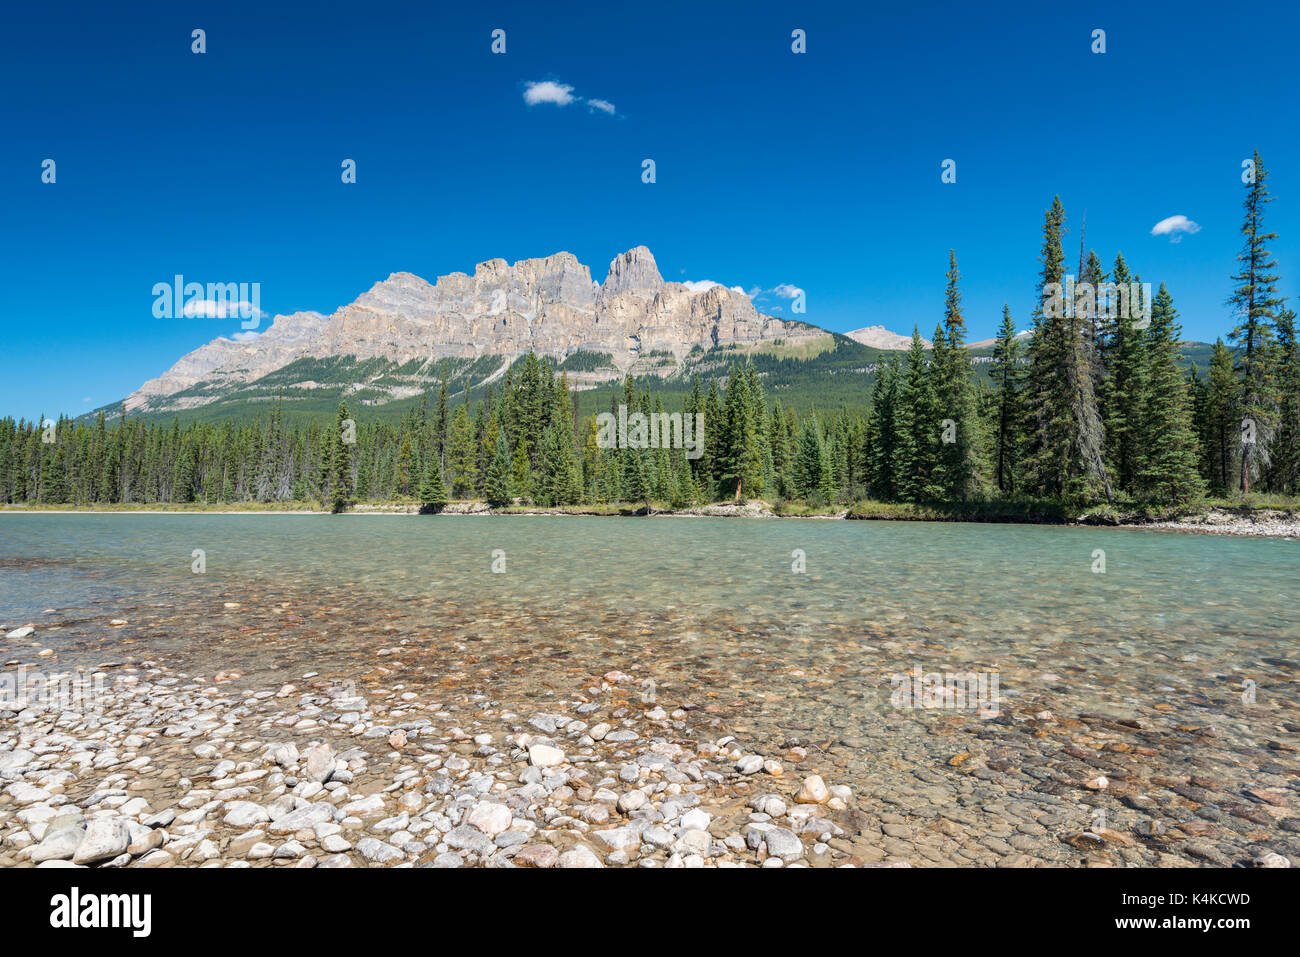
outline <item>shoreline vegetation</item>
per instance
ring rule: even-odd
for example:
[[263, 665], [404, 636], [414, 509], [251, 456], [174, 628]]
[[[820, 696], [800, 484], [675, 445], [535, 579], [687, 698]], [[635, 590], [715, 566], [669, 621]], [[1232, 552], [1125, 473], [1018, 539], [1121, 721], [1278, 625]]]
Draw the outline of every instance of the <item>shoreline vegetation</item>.
[[[1071, 507], [1056, 503], [991, 501], [987, 502], [925, 504], [861, 501], [846, 507], [815, 507], [800, 503], [751, 500], [672, 509], [668, 503], [633, 504], [617, 503], [544, 507], [519, 503], [496, 508], [481, 500], [451, 501], [433, 511], [415, 500], [354, 503], [345, 514], [366, 516], [557, 517], [588, 517], [689, 518], [700, 517], [943, 522], [987, 524], [1026, 524], [1153, 529], [1235, 535], [1300, 538], [1300, 500], [1261, 495], [1258, 503], [1207, 501], [1192, 507]], [[205, 514], [330, 515], [331, 511], [309, 502], [290, 504], [253, 502], [221, 504], [187, 503], [120, 504], [94, 507], [71, 505], [0, 505], [0, 514]]]
[[422, 512], [459, 511], [448, 503], [481, 500], [499, 511], [552, 514], [729, 514], [736, 510], [792, 516], [1190, 527], [1229, 530], [1260, 525], [1251, 505], [1282, 507], [1262, 524], [1291, 530], [1300, 493], [1300, 330], [1278, 287], [1280, 275], [1264, 225], [1268, 175], [1257, 152], [1245, 177], [1243, 245], [1233, 274], [1232, 329], [1216, 343], [1207, 376], [1183, 369], [1179, 315], [1165, 283], [1139, 308], [1116, 290], [1148, 287], [1120, 253], [1109, 267], [1081, 245], [1076, 277], [1065, 257], [1065, 210], [1058, 196], [1044, 215], [1038, 302], [1023, 334], [1005, 307], [987, 375], [978, 374], [968, 351], [956, 254], [950, 251], [944, 307], [928, 348], [915, 325], [908, 350], [881, 362], [858, 404], [796, 410], [788, 376], [746, 360], [696, 371], [677, 411], [673, 394], [630, 376], [604, 387], [609, 411], [579, 417], [575, 389], [554, 359], [527, 352], [475, 401], [468, 382], [441, 381], [437, 396], [424, 391], [399, 423], [354, 419], [349, 407], [365, 408], [364, 394], [344, 393], [333, 421], [289, 422], [283, 393], [253, 420], [182, 423], [127, 416], [31, 422], [0, 418], [0, 505], [98, 507], [173, 506], [262, 511], [306, 509], [311, 502], [335, 513], [368, 509], [363, 503], [414, 502]]

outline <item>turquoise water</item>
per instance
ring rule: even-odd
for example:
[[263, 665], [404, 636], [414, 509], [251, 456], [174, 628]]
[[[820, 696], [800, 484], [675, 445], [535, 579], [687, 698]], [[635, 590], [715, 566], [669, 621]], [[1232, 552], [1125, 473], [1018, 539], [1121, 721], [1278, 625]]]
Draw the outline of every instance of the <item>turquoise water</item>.
[[[887, 812], [926, 829], [943, 817], [970, 829], [944, 846], [944, 860], [983, 862], [1018, 845], [1042, 861], [1079, 863], [1069, 839], [1103, 810], [1110, 825], [1134, 835], [1150, 820], [1124, 802], [1128, 795], [1154, 795], [1163, 835], [1113, 851], [1127, 864], [1246, 859], [1266, 848], [1294, 849], [1287, 794], [1294, 789], [1294, 733], [1300, 730], [1300, 661], [1295, 595], [1300, 542], [1118, 529], [804, 520], [117, 514], [0, 514], [0, 634], [30, 622], [35, 635], [0, 639], [0, 665], [141, 670], [147, 661], [184, 674], [264, 691], [303, 679], [418, 691], [458, 716], [532, 714], [574, 699], [615, 669], [634, 677], [640, 701], [696, 710], [706, 736], [736, 735], [747, 751], [801, 761], [853, 789], [859, 800], [842, 822], [863, 854], [880, 843]], [[898, 675], [996, 678], [993, 706], [959, 698], [897, 699]], [[1111, 782], [1101, 795], [1084, 785], [1101, 773]], [[1216, 850], [1187, 850], [1207, 832]], [[1261, 809], [1260, 786], [1282, 805]], [[206, 570], [194, 573], [195, 550], [202, 550]]]
[[[253, 627], [265, 639], [268, 609], [289, 602], [293, 614], [276, 613], [280, 641], [320, 640], [315, 624], [327, 626], [330, 652], [344, 652], [378, 624], [430, 645], [470, 631], [505, 642], [513, 654], [520, 638], [599, 644], [612, 654], [659, 648], [662, 670], [680, 676], [694, 660], [707, 672], [724, 665], [838, 669], [861, 690], [878, 684], [876, 673], [908, 672], [915, 662], [1004, 673], [1002, 690], [1013, 697], [1020, 690], [1008, 671], [1068, 673], [1081, 706], [1119, 705], [1144, 687], [1115, 673], [1137, 671], [1154, 683], [1205, 682], [1207, 668], [1222, 681], [1261, 670], [1265, 658], [1293, 655], [1300, 633], [1295, 600], [1300, 542], [1150, 531], [1033, 526], [798, 520], [119, 514], [108, 515], [0, 514], [0, 622], [6, 630], [29, 622], [41, 628], [41, 637], [63, 657], [98, 656], [122, 633], [198, 667], [205, 664], [205, 641], [232, 642], [232, 630]], [[278, 654], [260, 658], [250, 645], [242, 668], [273, 672]], [[114, 617], [132, 619], [125, 633], [105, 626]], [[205, 573], [192, 571], [196, 548], [204, 551]], [[1097, 549], [1104, 550], [1105, 572], [1097, 573]]]

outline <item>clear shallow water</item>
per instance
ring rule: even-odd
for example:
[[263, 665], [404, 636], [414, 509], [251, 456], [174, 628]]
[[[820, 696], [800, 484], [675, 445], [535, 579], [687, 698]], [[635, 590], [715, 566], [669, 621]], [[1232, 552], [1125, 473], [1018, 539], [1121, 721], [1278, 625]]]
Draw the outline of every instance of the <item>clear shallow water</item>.
[[[152, 661], [195, 676], [237, 671], [236, 681], [264, 689], [317, 671], [323, 678], [430, 690], [457, 708], [545, 709], [613, 669], [653, 682], [657, 702], [699, 708], [720, 734], [734, 733], [759, 754], [806, 746], [830, 779], [849, 784], [875, 808], [897, 808], [911, 824], [972, 806], [994, 821], [981, 853], [1006, 854], [1001, 835], [1035, 842], [1032, 857], [1065, 862], [1074, 851], [1043, 827], [1086, 827], [1091, 804], [1132, 829], [1140, 823], [1119, 801], [1125, 794], [1156, 793], [1162, 819], [1190, 842], [1212, 832], [1215, 850], [1231, 859], [1268, 841], [1286, 851], [1296, 835], [1269, 826], [1295, 814], [1300, 700], [1295, 589], [1300, 571], [1300, 542], [1115, 529], [804, 520], [118, 514], [108, 515], [0, 514], [0, 633], [30, 622], [38, 631], [27, 639], [0, 639], [0, 660], [65, 668]], [[1000, 717], [978, 716], [973, 709], [899, 708], [890, 677], [921, 671], [997, 673]], [[1121, 848], [1125, 863], [1161, 863], [1164, 837], [1150, 847]], [[1262, 787], [1282, 803], [1262, 812], [1247, 791]], [[1100, 772], [1112, 782], [1102, 798], [1082, 786]], [[852, 823], [879, 842], [881, 816]], [[191, 571], [195, 548], [205, 551], [206, 573]], [[495, 550], [504, 552], [505, 573], [492, 572]], [[1094, 573], [1097, 548], [1105, 551], [1106, 573]], [[805, 573], [793, 572], [796, 549], [804, 553]], [[1246, 680], [1254, 683], [1256, 700], [1242, 698]]]
[[[1270, 669], [1264, 658], [1293, 656], [1300, 633], [1295, 594], [1300, 575], [1300, 542], [1123, 530], [928, 523], [615, 518], [52, 514], [0, 516], [0, 622], [6, 630], [28, 622], [43, 627], [35, 638], [67, 661], [104, 657], [125, 636], [194, 670], [222, 666], [272, 674], [296, 643], [327, 655], [363, 650], [371, 630], [434, 648], [469, 632], [522, 654], [521, 639], [597, 647], [612, 660], [629, 655], [661, 684], [739, 667], [759, 684], [754, 668], [813, 669], [869, 709], [889, 709], [888, 675], [922, 664], [940, 671], [998, 671], [1003, 694], [1013, 698], [1029, 689], [1014, 679], [1019, 671], [1057, 674], [1086, 708], [1127, 708], [1166, 685], [1206, 693]], [[243, 627], [245, 660], [225, 661]], [[191, 571], [195, 548], [205, 551], [206, 573]], [[1105, 550], [1105, 574], [1093, 572], [1095, 549]], [[806, 572], [793, 572], [796, 549], [805, 555]], [[505, 573], [492, 572], [497, 549], [504, 553]], [[114, 616], [131, 621], [124, 630], [105, 627]]]

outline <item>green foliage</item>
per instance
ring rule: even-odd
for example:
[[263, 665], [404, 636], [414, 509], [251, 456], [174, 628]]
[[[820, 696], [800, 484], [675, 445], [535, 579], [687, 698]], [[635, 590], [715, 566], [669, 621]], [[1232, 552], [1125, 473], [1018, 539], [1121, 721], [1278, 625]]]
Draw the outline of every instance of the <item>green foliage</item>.
[[1002, 322], [994, 348], [991, 374], [994, 384], [993, 407], [994, 419], [992, 426], [994, 445], [992, 457], [993, 481], [997, 489], [1004, 494], [1012, 494], [1017, 490], [1020, 471], [1020, 437], [1025, 421], [1022, 392], [1023, 386], [1023, 373], [1020, 367], [1020, 344], [1009, 307], [1004, 303]]
[[351, 419], [346, 404], [339, 402], [334, 428], [327, 434], [325, 441], [326, 453], [326, 468], [321, 482], [322, 502], [335, 513], [345, 511], [351, 500], [353, 488], [352, 471], [352, 449], [354, 445], [355, 425]]
[[510, 475], [511, 461], [504, 432], [498, 432], [494, 456], [487, 470], [485, 487], [487, 502], [493, 507], [503, 507], [511, 504], [510, 485]]
[[441, 461], [436, 454], [430, 454], [427, 458], [426, 468], [418, 491], [419, 501], [426, 511], [435, 512], [439, 511], [448, 503], [448, 497], [445, 478]]

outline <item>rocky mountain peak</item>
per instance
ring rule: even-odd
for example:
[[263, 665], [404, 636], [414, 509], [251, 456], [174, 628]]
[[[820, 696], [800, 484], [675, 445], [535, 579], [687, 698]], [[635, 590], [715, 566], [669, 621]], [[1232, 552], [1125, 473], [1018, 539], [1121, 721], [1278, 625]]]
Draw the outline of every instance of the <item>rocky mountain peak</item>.
[[[127, 408], [177, 409], [215, 401], [231, 389], [254, 381], [297, 360], [348, 357], [385, 360], [397, 365], [436, 358], [451, 358], [472, 362], [488, 356], [500, 357], [501, 366], [531, 350], [560, 361], [576, 353], [607, 354], [610, 375], [630, 369], [644, 354], [675, 357], [677, 367], [692, 350], [826, 335], [814, 327], [761, 315], [743, 292], [717, 285], [702, 291], [677, 283], [665, 283], [649, 249], [639, 245], [612, 260], [604, 284], [594, 284], [589, 268], [568, 251], [510, 263], [500, 258], [477, 263], [473, 273], [451, 272], [431, 283], [413, 273], [397, 271], [327, 318], [308, 312], [279, 317], [262, 335], [250, 340], [219, 338], [181, 358], [167, 373], [146, 383], [127, 400]], [[423, 386], [414, 382], [393, 386], [395, 398], [415, 393]]]
[[[867, 346], [884, 350], [907, 350], [911, 343], [911, 337], [894, 333], [882, 325], [875, 325], [854, 330], [843, 334], [848, 338]], [[925, 348], [929, 348], [933, 345], [929, 340], [921, 339]]]
[[413, 309], [430, 301], [433, 295], [434, 287], [420, 277], [408, 272], [395, 272], [383, 281], [377, 283], [355, 300], [354, 306], [371, 309], [377, 312], [392, 314], [408, 313]]
[[314, 311], [300, 311], [291, 314], [275, 316], [270, 326], [261, 334], [260, 339], [288, 342], [293, 341], [305, 341], [320, 332], [328, 318]]
[[652, 253], [646, 246], [637, 246], [615, 258], [610, 264], [605, 281], [601, 287], [602, 296], [607, 298], [623, 294], [630, 294], [648, 297], [655, 295], [664, 283]]

